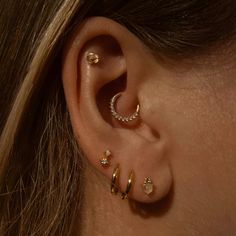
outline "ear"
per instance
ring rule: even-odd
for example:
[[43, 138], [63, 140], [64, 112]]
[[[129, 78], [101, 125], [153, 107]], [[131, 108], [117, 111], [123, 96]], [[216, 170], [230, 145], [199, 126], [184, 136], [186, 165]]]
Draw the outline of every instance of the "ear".
[[[91, 164], [107, 177], [110, 182], [115, 167], [119, 164], [119, 181], [116, 182], [121, 192], [125, 192], [130, 173], [133, 172], [132, 187], [128, 197], [141, 202], [153, 202], [162, 198], [169, 192], [172, 182], [172, 178], [169, 160], [165, 157], [166, 145], [159, 130], [151, 126], [150, 116], [152, 108], [146, 99], [144, 89], [146, 83], [152, 79], [157, 69], [157, 64], [152, 55], [142, 42], [124, 27], [114, 21], [101, 17], [95, 17], [87, 20], [75, 30], [68, 41], [64, 51], [62, 76], [64, 89], [73, 129], [75, 135], [86, 156]], [[132, 121], [124, 122], [118, 120], [113, 117], [109, 105], [112, 97], [120, 91], [121, 95], [116, 101], [114, 105], [117, 112], [124, 116], [128, 116], [134, 113], [138, 103], [140, 106], [140, 110], [137, 118]], [[143, 187], [143, 182], [147, 176], [153, 181], [153, 192], [149, 195], [145, 194]], [[100, 160], [108, 148], [112, 154], [109, 158], [110, 163], [109, 167], [105, 168], [101, 165]], [[91, 52], [99, 57], [99, 61], [91, 64], [88, 57]], [[151, 191], [151, 183], [145, 186]]]

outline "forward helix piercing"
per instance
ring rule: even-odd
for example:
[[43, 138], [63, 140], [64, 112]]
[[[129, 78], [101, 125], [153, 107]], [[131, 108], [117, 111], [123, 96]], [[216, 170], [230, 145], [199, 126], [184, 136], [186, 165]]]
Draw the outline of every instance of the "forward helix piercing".
[[86, 57], [87, 62], [92, 65], [94, 64], [98, 64], [100, 62], [100, 58], [99, 58], [98, 54], [97, 54], [93, 52], [89, 52]]
[[103, 155], [102, 159], [100, 159], [100, 164], [103, 165], [101, 166], [105, 168], [110, 166], [110, 163], [111, 151], [107, 149], [104, 153], [104, 157]]
[[140, 109], [140, 105], [138, 104], [136, 108], [136, 110], [132, 115], [128, 116], [123, 116], [118, 113], [115, 108], [116, 104], [116, 103], [118, 99], [121, 95], [121, 93], [117, 93], [119, 94], [114, 95], [111, 100], [110, 103], [110, 110], [113, 117], [118, 120], [124, 122], [128, 122], [138, 118]]

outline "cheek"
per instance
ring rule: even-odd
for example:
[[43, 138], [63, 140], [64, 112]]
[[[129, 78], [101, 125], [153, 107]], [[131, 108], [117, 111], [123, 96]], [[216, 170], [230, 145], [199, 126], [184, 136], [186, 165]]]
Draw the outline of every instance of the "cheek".
[[[206, 214], [210, 214], [214, 212], [214, 215], [222, 213], [222, 208], [227, 209], [227, 214], [236, 210], [235, 200], [236, 196], [236, 147], [235, 143], [236, 139], [236, 124], [232, 116], [232, 109], [226, 106], [228, 99], [221, 100], [217, 100], [215, 96], [206, 91], [180, 91], [177, 93], [173, 91], [175, 97], [168, 95], [169, 99], [163, 100], [163, 112], [166, 116], [166, 132], [169, 139], [169, 150], [168, 157], [171, 161], [175, 184], [176, 196], [186, 205], [198, 212], [209, 210]], [[231, 108], [236, 107], [236, 104], [232, 104]]]

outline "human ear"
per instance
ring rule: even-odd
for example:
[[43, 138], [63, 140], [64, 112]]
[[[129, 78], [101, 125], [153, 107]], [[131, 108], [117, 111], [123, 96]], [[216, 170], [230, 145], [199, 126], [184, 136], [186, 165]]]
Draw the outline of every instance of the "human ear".
[[[142, 202], [155, 202], [167, 195], [172, 184], [171, 168], [165, 154], [167, 146], [160, 131], [150, 125], [149, 116], [145, 113], [151, 110], [144, 98], [146, 94], [142, 92], [145, 85], [156, 72], [156, 63], [152, 55], [142, 42], [124, 27], [114, 21], [101, 17], [94, 17], [87, 20], [73, 32], [64, 49], [62, 77], [66, 100], [74, 133], [89, 162], [111, 181], [114, 170], [119, 165], [119, 180], [115, 183], [123, 194], [126, 190], [127, 184], [131, 171], [133, 174], [131, 190], [128, 194], [129, 198]], [[140, 109], [134, 120], [127, 121], [117, 120], [111, 113], [110, 106], [111, 98], [121, 91], [121, 95], [114, 105], [116, 111], [124, 117], [128, 117], [136, 111], [138, 104]], [[105, 168], [101, 165], [100, 160], [108, 148], [111, 152], [110, 165]], [[153, 185], [153, 191], [149, 194], [145, 193], [143, 186], [145, 178], [151, 178]]]

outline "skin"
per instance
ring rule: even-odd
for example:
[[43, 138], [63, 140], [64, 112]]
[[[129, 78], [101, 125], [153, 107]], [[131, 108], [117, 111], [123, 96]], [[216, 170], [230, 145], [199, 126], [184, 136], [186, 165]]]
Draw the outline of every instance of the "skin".
[[[130, 235], [165, 235], [189, 235], [234, 235], [236, 228], [236, 159], [234, 155], [236, 151], [235, 139], [236, 141], [236, 90], [235, 75], [236, 69], [232, 46], [229, 50], [219, 46], [206, 54], [190, 59], [185, 58], [169, 60], [153, 55], [138, 38], [117, 23], [103, 17], [96, 17], [87, 20], [84, 24], [76, 29], [68, 40], [64, 50], [62, 76], [67, 103], [75, 136], [86, 155], [85, 188], [81, 221], [75, 225], [75, 235], [80, 231], [81, 235]], [[121, 166], [119, 185], [121, 192], [125, 190], [130, 170], [134, 170], [135, 176], [134, 185], [129, 196], [130, 200], [122, 201], [119, 196], [110, 195], [110, 181], [113, 170], [117, 163]], [[117, 111], [125, 115], [133, 113], [137, 104], [141, 104], [140, 119], [124, 125], [112, 118], [109, 109], [109, 99], [120, 90], [122, 95], [117, 104]], [[145, 177], [151, 177], [155, 186], [155, 192], [150, 196], [144, 195], [141, 186]], [[112, 151], [111, 166], [106, 169], [100, 166], [99, 160], [107, 147]], [[102, 58], [98, 65], [89, 65], [86, 60], [86, 52], [95, 52]]]

